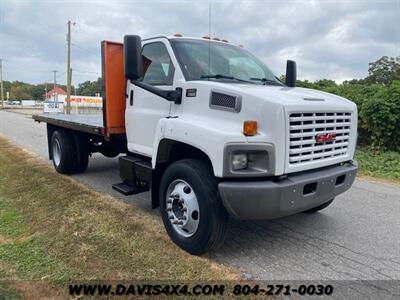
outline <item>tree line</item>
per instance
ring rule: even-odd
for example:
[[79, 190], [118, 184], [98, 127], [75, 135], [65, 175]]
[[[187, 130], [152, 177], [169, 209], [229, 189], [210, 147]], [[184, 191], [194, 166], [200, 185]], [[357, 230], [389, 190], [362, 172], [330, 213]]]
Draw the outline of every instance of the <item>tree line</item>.
[[[20, 81], [3, 81], [4, 87], [4, 93], [9, 92], [9, 100], [44, 100], [45, 90], [49, 91], [54, 88], [54, 83], [48, 82], [49, 83], [33, 84], [27, 83]], [[95, 96], [102, 93], [102, 78], [98, 78], [97, 80], [93, 81], [86, 81], [81, 83], [76, 87], [72, 85], [72, 94], [76, 95]], [[57, 86], [61, 87], [66, 92], [66, 85], [57, 84]]]
[[[358, 140], [359, 144], [371, 145], [376, 149], [400, 151], [400, 56], [396, 57], [384, 56], [369, 64], [368, 72], [368, 76], [362, 79], [354, 79], [338, 84], [334, 80], [323, 79], [312, 82], [305, 80], [298, 80], [296, 86], [320, 90], [335, 94], [354, 101], [358, 107]], [[4, 86], [5, 91], [9, 91], [11, 100], [33, 99], [42, 101], [46, 84], [41, 84], [35, 85], [18, 81], [11, 82], [5, 81]], [[92, 81], [85, 81], [72, 89], [73, 94], [91, 96], [102, 93], [102, 78]], [[47, 83], [47, 89], [49, 90], [53, 87], [53, 83]], [[280, 79], [284, 81], [284, 75]], [[66, 86], [60, 86], [65, 90]]]
[[321, 90], [341, 96], [355, 102], [358, 108], [358, 144], [371, 146], [377, 150], [387, 150], [400, 151], [400, 56], [395, 58], [384, 56], [376, 61], [369, 64], [368, 75], [365, 79], [355, 79], [338, 84], [334, 81], [325, 79], [310, 82], [306, 80], [297, 82], [297, 86]]

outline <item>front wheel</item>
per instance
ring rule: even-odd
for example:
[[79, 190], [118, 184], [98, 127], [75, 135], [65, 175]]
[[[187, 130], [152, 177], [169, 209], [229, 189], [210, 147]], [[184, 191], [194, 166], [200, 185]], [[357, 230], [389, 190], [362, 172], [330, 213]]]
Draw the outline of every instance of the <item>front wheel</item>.
[[228, 216], [220, 200], [216, 180], [210, 166], [198, 160], [190, 159], [185, 159], [174, 163], [167, 168], [161, 180], [160, 189], [160, 207], [162, 219], [167, 232], [170, 237], [178, 246], [192, 254], [199, 255], [206, 252], [221, 242], [224, 235]]

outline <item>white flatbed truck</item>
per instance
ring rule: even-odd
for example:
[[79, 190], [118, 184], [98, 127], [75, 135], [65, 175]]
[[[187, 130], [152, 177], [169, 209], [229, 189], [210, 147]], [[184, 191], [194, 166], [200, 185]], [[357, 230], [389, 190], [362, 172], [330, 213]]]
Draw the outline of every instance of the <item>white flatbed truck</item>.
[[296, 87], [296, 63], [287, 61], [286, 83], [281, 82], [264, 63], [244, 49], [226, 42], [204, 38], [168, 37], [161, 36], [143, 40], [139, 36], [126, 35], [123, 43], [102, 41], [103, 103], [103, 115], [85, 115], [42, 114], [32, 116], [35, 121], [47, 123], [49, 157], [57, 171], [64, 174], [71, 174], [85, 171], [91, 153], [100, 152], [109, 157], [119, 156], [121, 182], [112, 187], [126, 196], [151, 190], [151, 204], [153, 208], [159, 207], [167, 233], [176, 244], [192, 254], [202, 254], [222, 240], [229, 216], [240, 219], [272, 219], [302, 212], [314, 212], [329, 206], [335, 197], [350, 188], [356, 176], [357, 164], [353, 159], [357, 135], [357, 109], [355, 104], [345, 98], [319, 91]]

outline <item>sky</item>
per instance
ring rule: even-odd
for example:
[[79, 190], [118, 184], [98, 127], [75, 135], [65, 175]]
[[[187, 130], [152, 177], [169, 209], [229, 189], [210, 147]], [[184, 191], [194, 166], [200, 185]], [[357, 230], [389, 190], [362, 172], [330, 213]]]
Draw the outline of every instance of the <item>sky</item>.
[[267, 64], [278, 76], [285, 73], [286, 59], [296, 60], [298, 78], [312, 81], [325, 78], [341, 82], [349, 79], [365, 77], [368, 73], [368, 63], [374, 61], [384, 55], [393, 56], [400, 56], [400, 0], [350, 1], [255, 1], [149, 1], [22, 1], [0, 0], [0, 56], [3, 60], [3, 79], [11, 81], [18, 80], [32, 83], [53, 82], [53, 70], [57, 70], [57, 83], [66, 84], [66, 62], [67, 52], [66, 41], [67, 21], [71, 19], [75, 24], [72, 29], [72, 51], [73, 85], [88, 80], [96, 80], [101, 74], [100, 41], [105, 40], [122, 41], [124, 34], [139, 34], [144, 38], [159, 35], [172, 35], [178, 32], [186, 36], [200, 37], [209, 34], [209, 15], [211, 15], [211, 36], [228, 39], [232, 44], [241, 44]]

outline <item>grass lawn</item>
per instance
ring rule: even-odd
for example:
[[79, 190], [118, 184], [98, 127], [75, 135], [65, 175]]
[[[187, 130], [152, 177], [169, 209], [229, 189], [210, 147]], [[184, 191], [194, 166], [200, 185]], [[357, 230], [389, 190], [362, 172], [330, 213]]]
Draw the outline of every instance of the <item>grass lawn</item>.
[[356, 153], [356, 159], [359, 163], [360, 166], [359, 171], [359, 175], [369, 177], [373, 177], [377, 178], [386, 179], [400, 184], [400, 152], [386, 152], [374, 153], [372, 150], [364, 148], [357, 148]]
[[25, 298], [36, 298], [52, 293], [62, 295], [68, 291], [62, 284], [82, 280], [145, 280], [198, 281], [240, 279], [235, 270], [216, 264], [205, 258], [191, 256], [174, 245], [166, 234], [159, 218], [152, 216], [108, 196], [92, 191], [69, 178], [58, 174], [49, 166], [0, 137], [0, 299], [19, 295]]

